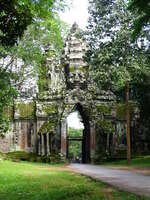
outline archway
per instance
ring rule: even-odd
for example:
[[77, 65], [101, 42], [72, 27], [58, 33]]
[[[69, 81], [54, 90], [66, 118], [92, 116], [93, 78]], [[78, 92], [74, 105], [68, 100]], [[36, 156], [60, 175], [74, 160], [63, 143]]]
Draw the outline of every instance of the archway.
[[67, 118], [67, 157], [70, 162], [75, 163], [81, 163], [82, 161], [82, 149], [83, 137], [83, 133], [84, 125], [83, 125], [81, 116], [80, 116], [79, 112], [75, 111], [71, 112]]
[[[78, 127], [81, 132], [78, 131], [78, 133], [74, 135], [70, 135], [68, 128], [67, 126], [66, 148], [66, 156], [69, 160], [70, 158], [70, 148], [72, 144], [72, 147], [74, 143], [74, 151], [76, 151], [77, 152], [73, 152], [71, 153], [75, 153], [78, 157], [76, 161], [84, 163], [90, 163], [90, 128], [89, 119], [85, 109], [83, 109], [83, 106], [79, 103], [77, 103], [74, 107], [71, 113], [78, 113], [80, 119], [82, 123], [80, 124], [83, 124], [79, 127]], [[79, 147], [80, 149], [77, 149], [77, 145]], [[78, 150], [78, 153], [77, 151]], [[80, 155], [77, 155], [78, 154]]]

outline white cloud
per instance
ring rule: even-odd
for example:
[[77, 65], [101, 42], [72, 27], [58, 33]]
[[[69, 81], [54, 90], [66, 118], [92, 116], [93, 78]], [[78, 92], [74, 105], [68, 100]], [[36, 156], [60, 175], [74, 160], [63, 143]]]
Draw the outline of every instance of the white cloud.
[[79, 25], [80, 28], [85, 29], [86, 25], [87, 25], [88, 17], [88, 0], [72, 0], [72, 5], [70, 9], [71, 10], [68, 10], [64, 13], [60, 13], [60, 15], [61, 19], [71, 25], [75, 22]]
[[82, 122], [80, 122], [80, 120], [78, 116], [78, 112], [74, 112], [70, 114], [67, 118], [68, 127], [76, 128], [77, 129], [81, 129], [82, 128], [83, 130], [84, 127]]

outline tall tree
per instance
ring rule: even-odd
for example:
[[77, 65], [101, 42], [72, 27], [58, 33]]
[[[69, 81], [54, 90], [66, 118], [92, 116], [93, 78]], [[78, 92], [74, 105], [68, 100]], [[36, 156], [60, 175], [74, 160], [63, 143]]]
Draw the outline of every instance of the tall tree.
[[[133, 41], [131, 37], [131, 29], [133, 22], [133, 14], [127, 9], [128, 7], [127, 1], [115, 0], [89, 0], [89, 11], [90, 15], [88, 28], [89, 50], [87, 56], [87, 60], [91, 67], [91, 73], [95, 81], [99, 88], [109, 89], [118, 94], [120, 90], [125, 90], [125, 82], [130, 84], [137, 83], [143, 76], [145, 72], [149, 75], [150, 70], [148, 66], [148, 57], [149, 51], [143, 41], [147, 39], [149, 36], [145, 30], [142, 37], [139, 41]], [[128, 129], [129, 131], [129, 112], [127, 109], [127, 115]], [[129, 163], [130, 161], [130, 157], [128, 153]], [[127, 102], [128, 100], [128, 94], [127, 96]], [[128, 101], [127, 103], [127, 107], [128, 109]]]
[[[0, 11], [0, 75], [0, 132], [5, 132], [8, 124], [4, 127], [6, 120], [2, 114], [5, 107], [11, 104], [14, 96], [16, 96], [16, 84], [20, 83], [20, 78], [23, 79], [24, 73], [34, 64], [41, 62], [43, 55], [42, 48], [48, 41], [52, 42], [53, 40], [53, 45], [57, 46], [62, 45], [62, 41], [60, 37], [61, 33], [60, 23], [57, 17], [58, 10], [64, 9], [65, 5], [65, 1], [53, 0], [42, 0], [38, 1], [30, 0], [1, 0], [0, 3], [1, 10]], [[19, 59], [22, 64], [17, 65]], [[29, 74], [26, 75], [29, 76]]]
[[[89, 20], [88, 30], [89, 50], [87, 55], [87, 59], [91, 67], [91, 72], [95, 81], [99, 87], [106, 89], [110, 89], [116, 91], [120, 89], [125, 86], [125, 80], [137, 80], [140, 75], [144, 70], [148, 70], [147, 59], [148, 58], [144, 55], [148, 55], [148, 48], [145, 48], [145, 46], [139, 46], [140, 41], [133, 42], [131, 38], [131, 29], [133, 17], [132, 13], [128, 9], [127, 11], [128, 6], [126, 1], [116, 0], [95, 0], [89, 0], [89, 11], [90, 15]], [[146, 39], [148, 37], [146, 31], [142, 39]], [[143, 65], [141, 65], [141, 60], [143, 61]], [[142, 41], [141, 44], [145, 44]]]
[[124, 84], [125, 79], [124, 78], [129, 76], [127, 69], [128, 61], [127, 61], [129, 53], [131, 50], [130, 44], [128, 26], [129, 26], [130, 16], [128, 12], [127, 14], [125, 8], [127, 4], [123, 1], [110, 0], [108, 1], [103, 0], [99, 1], [90, 1], [89, 12], [90, 14], [88, 30], [89, 46], [90, 46], [88, 58], [91, 65], [95, 81], [96, 81], [99, 86], [105, 88], [109, 89], [113, 89], [118, 86], [119, 87]]

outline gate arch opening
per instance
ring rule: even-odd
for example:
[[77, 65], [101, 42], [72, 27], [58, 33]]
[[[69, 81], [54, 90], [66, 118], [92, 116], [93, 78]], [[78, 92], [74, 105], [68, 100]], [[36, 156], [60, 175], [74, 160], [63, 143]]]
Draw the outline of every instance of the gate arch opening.
[[[78, 141], [78, 147], [80, 147], [80, 152], [73, 152], [75, 153], [79, 153], [78, 158], [76, 158], [76, 161], [79, 162], [86, 163], [90, 163], [90, 128], [89, 119], [87, 114], [83, 107], [80, 103], [77, 103], [74, 107], [71, 113], [78, 113], [79, 118], [81, 122], [82, 123], [77, 122], [79, 123], [79, 127], [81, 131], [81, 133], [78, 132], [79, 135], [74, 136], [69, 134], [69, 132], [67, 129], [67, 135], [66, 140], [67, 145], [66, 146], [66, 156], [69, 160], [70, 158], [70, 146], [76, 143], [76, 147]], [[72, 124], [73, 127], [73, 122], [71, 122]]]

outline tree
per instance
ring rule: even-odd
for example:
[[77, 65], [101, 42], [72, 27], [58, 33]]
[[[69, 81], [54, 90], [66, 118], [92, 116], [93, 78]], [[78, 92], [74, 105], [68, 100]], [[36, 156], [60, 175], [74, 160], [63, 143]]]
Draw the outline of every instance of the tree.
[[149, 44], [144, 45], [144, 40], [148, 40], [149, 36], [146, 31], [143, 34], [139, 41], [133, 41], [131, 37], [131, 31], [130, 27], [132, 26], [133, 16], [131, 12], [127, 10], [128, 6], [126, 1], [114, 0], [105, 1], [105, 0], [98, 1], [90, 0], [89, 3], [90, 4], [89, 9], [90, 16], [89, 19], [88, 32], [89, 50], [87, 54], [87, 60], [91, 67], [91, 73], [98, 87], [105, 89], [109, 89], [115, 92], [120, 90], [125, 87], [125, 82], [127, 79], [131, 82], [132, 81], [138, 81], [138, 79], [144, 71], [148, 71], [149, 50], [146, 46]]
[[0, 1], [1, 12], [0, 13], [0, 28], [1, 32], [0, 39], [0, 43], [3, 45], [14, 45], [17, 41], [18, 37], [20, 37], [22, 36], [24, 31], [29, 24], [31, 24], [32, 19], [32, 15], [29, 7], [24, 4], [23, 3], [23, 2], [15, 0], [11, 1], [12, 0], [7, 0], [3, 1], [4, 0]]
[[130, 33], [128, 29], [130, 22], [131, 17], [130, 13], [126, 13], [126, 5], [125, 1], [108, 0], [110, 1], [100, 0], [102, 1], [90, 1], [89, 11], [90, 13], [88, 32], [89, 44], [90, 48], [88, 54], [88, 61], [92, 67], [91, 71], [92, 71], [93, 77], [99, 87], [103, 87], [105, 89], [109, 89], [114, 90], [125, 85], [125, 81], [128, 76], [129, 79], [129, 74], [127, 68], [129, 65], [129, 54], [131, 57], [131, 51], [134, 52], [130, 42], [129, 35]]
[[[69, 141], [69, 158], [73, 159], [73, 160], [77, 158], [77, 157], [81, 158], [82, 156], [82, 140], [78, 140], [80, 141]], [[83, 130], [82, 129], [78, 129], [69, 127], [68, 130], [68, 137], [71, 138], [82, 138], [83, 134]]]
[[64, 9], [65, 5], [65, 1], [51, 0], [42, 0], [38, 1], [30, 0], [1, 0], [0, 3], [0, 9], [1, 7], [0, 16], [0, 33], [1, 31], [0, 38], [0, 43], [4, 45], [11, 45], [11, 46], [17, 43], [19, 37], [20, 39], [24, 32], [31, 23], [36, 23], [40, 20], [45, 22], [45, 19], [49, 19], [53, 18], [54, 14], [60, 9]]
[[[1, 0], [0, 5], [1, 9], [0, 14], [0, 77], [0, 126], [1, 132], [6, 131], [6, 127], [2, 130], [3, 125], [5, 124], [6, 120], [2, 114], [5, 107], [13, 103], [13, 98], [17, 93], [16, 89], [20, 87], [23, 82], [25, 78], [25, 74], [29, 69], [36, 65], [36, 66], [43, 61], [44, 54], [42, 49], [48, 40], [53, 43], [54, 46], [62, 45], [61, 35], [61, 31], [59, 20], [57, 17], [57, 13], [59, 9], [64, 9], [65, 3], [64, 1], [50, 0], [42, 0], [38, 1], [30, 0]], [[34, 76], [35, 69], [32, 69], [30, 75]], [[18, 60], [20, 60], [22, 64], [17, 65]], [[29, 75], [27, 72], [26, 76], [29, 77]]]
[[[149, 36], [145, 30], [140, 41], [133, 41], [131, 37], [131, 29], [133, 22], [133, 15], [128, 9], [127, 1], [113, 0], [108, 1], [104, 0], [98, 1], [91, 0], [89, 8], [90, 15], [88, 28], [89, 50], [87, 56], [87, 60], [91, 67], [91, 74], [99, 88], [112, 90], [120, 99], [120, 91], [125, 91], [125, 83], [132, 84], [139, 81], [145, 71], [149, 72], [148, 62], [149, 56], [146, 55], [149, 54], [149, 50], [143, 46], [139, 47], [139, 43], [144, 44], [143, 40], [147, 39]], [[129, 125], [129, 117], [127, 120]], [[123, 99], [125, 100], [125, 94]], [[128, 109], [128, 102], [127, 107]]]
[[83, 130], [82, 129], [78, 129], [69, 127], [68, 132], [68, 136], [71, 137], [82, 137], [83, 133], [82, 134]]
[[130, 0], [128, 4], [129, 8], [129, 10], [131, 10], [132, 11], [134, 15], [133, 26], [133, 37], [136, 38], [140, 33], [142, 29], [149, 25], [150, 19], [150, 4], [149, 0]]
[[[48, 89], [48, 86], [51, 80], [50, 74], [50, 70], [52, 66], [52, 62], [56, 64], [60, 57], [64, 38], [68, 29], [68, 26], [62, 21], [60, 19], [56, 14], [53, 18], [47, 19], [44, 21], [40, 21], [30, 25], [25, 32], [24, 35], [15, 50], [16, 56], [22, 60], [26, 69], [28, 69], [28, 73], [24, 73], [24, 76], [20, 76], [21, 80], [17, 81], [20, 82], [23, 87], [24, 85], [22, 83], [26, 76], [28, 79], [29, 77], [30, 76], [35, 79], [37, 84], [38, 84], [38, 91], [41, 92]], [[32, 91], [27, 95], [31, 96], [34, 94]], [[50, 64], [47, 60], [49, 60]], [[31, 85], [30, 88], [31, 90]], [[29, 92], [29, 87], [28, 90]]]

